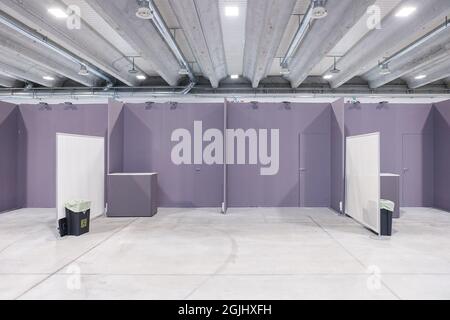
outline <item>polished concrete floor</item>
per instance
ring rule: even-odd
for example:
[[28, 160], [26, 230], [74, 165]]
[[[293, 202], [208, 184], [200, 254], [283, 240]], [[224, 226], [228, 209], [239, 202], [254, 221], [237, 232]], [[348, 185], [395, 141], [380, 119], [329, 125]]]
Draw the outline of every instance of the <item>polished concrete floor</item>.
[[405, 209], [401, 220], [394, 221], [395, 235], [390, 239], [381, 239], [348, 218], [339, 216], [327, 209], [232, 209], [227, 216], [219, 214], [217, 209], [161, 209], [157, 217], [146, 219], [115, 219], [99, 218], [93, 221], [89, 235], [59, 239], [54, 229], [55, 212], [47, 209], [25, 209], [0, 215], [0, 299], [450, 299], [450, 213], [429, 209]]

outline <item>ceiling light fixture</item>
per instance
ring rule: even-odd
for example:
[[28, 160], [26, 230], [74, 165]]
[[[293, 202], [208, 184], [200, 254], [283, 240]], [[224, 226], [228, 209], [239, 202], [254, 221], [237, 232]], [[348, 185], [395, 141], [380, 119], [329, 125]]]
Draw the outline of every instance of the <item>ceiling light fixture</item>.
[[146, 0], [139, 0], [138, 3], [139, 6], [137, 10], [136, 15], [138, 18], [146, 20], [149, 20], [153, 19], [153, 13], [149, 6], [149, 2]]
[[323, 77], [324, 80], [329, 80], [333, 78], [333, 75], [329, 74], [325, 75]]
[[189, 71], [185, 68], [181, 68], [183, 69], [180, 69], [178, 73], [180, 74], [178, 75], [188, 75], [189, 73]]
[[86, 66], [87, 65], [81, 65], [78, 74], [82, 76], [88, 76], [89, 74], [89, 72]]
[[416, 7], [404, 7], [397, 11], [398, 12], [394, 15], [397, 17], [407, 17], [414, 13], [417, 9]]
[[240, 15], [239, 8], [240, 7], [232, 6], [228, 6], [226, 7], [225, 8], [225, 16], [230, 17], [238, 17]]
[[136, 68], [135, 63], [135, 57], [132, 57], [132, 70], [131, 68], [128, 72], [131, 74], [137, 74], [139, 72]]
[[338, 69], [337, 66], [337, 58], [335, 55], [334, 60], [334, 65], [332, 70], [330, 70], [330, 73], [335, 74], [337, 74], [341, 72], [342, 71]]
[[50, 76], [46, 76], [48, 75], [42, 77], [42, 78], [47, 81], [53, 81], [56, 79], [54, 77]]
[[326, 8], [325, 7], [325, 1], [323, 0], [314, 0], [313, 5], [312, 15], [312, 19], [320, 19], [325, 18], [328, 14], [328, 12]]
[[230, 78], [234, 80], [239, 79], [239, 75], [233, 74], [235, 75], [231, 75]]
[[145, 80], [148, 78], [144, 75], [140, 74], [141, 75], [137, 75], [136, 78], [139, 80]]
[[288, 75], [290, 74], [290, 70], [287, 68], [281, 68], [280, 73], [282, 75]]
[[55, 17], [59, 19], [63, 19], [68, 18], [68, 15], [66, 11], [60, 8], [54, 7], [55, 8], [50, 8], [48, 9], [48, 13], [52, 14]]
[[387, 63], [383, 63], [379, 65], [380, 69], [380, 74], [383, 75], [387, 75], [391, 74], [391, 69], [390, 71], [389, 64]]
[[426, 76], [428, 75], [419, 75], [414, 78], [417, 80], [422, 80], [428, 77]]

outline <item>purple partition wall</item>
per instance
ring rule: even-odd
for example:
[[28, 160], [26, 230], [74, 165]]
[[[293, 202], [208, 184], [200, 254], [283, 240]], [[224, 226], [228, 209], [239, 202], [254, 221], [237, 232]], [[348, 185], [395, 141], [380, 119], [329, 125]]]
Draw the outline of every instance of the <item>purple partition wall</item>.
[[278, 174], [271, 176], [261, 176], [260, 165], [228, 165], [228, 207], [330, 207], [330, 172], [331, 168], [330, 159], [330, 133], [331, 109], [329, 104], [287, 104], [283, 103], [271, 104], [266, 103], [254, 104], [228, 103], [228, 129], [280, 129], [280, 165]]
[[18, 180], [18, 109], [16, 105], [0, 102], [0, 183], [0, 213], [6, 211], [17, 209], [19, 206], [17, 194], [18, 194], [18, 188], [17, 184]]
[[69, 105], [59, 104], [46, 107], [38, 105], [20, 105], [19, 126], [20, 130], [19, 141], [20, 176], [19, 177], [20, 203], [22, 207], [47, 208], [55, 208], [56, 180], [56, 133], [63, 133], [89, 135], [106, 137], [107, 129], [107, 105], [98, 104], [94, 105]]
[[[172, 132], [177, 129], [187, 129], [190, 133], [194, 142], [194, 121], [203, 121], [203, 131], [213, 128], [222, 131], [223, 127], [224, 111], [223, 103], [211, 104], [148, 104], [126, 104], [124, 111], [124, 172], [157, 172], [159, 185], [158, 196], [159, 207], [220, 207], [223, 201], [223, 166], [219, 164], [210, 166], [205, 164], [176, 166], [172, 161], [171, 156], [172, 149], [177, 143], [171, 141]], [[203, 148], [208, 144], [203, 143]]]
[[344, 98], [332, 103], [331, 122], [331, 208], [338, 212], [341, 212], [341, 204], [343, 205], [345, 197], [344, 193], [345, 187], [345, 175], [344, 171], [345, 151], [345, 105]]
[[124, 113], [123, 109], [124, 105], [123, 103], [112, 99], [110, 99], [108, 103], [108, 148], [108, 168], [107, 173], [118, 173], [123, 172], [124, 167], [123, 163], [124, 149]]
[[450, 211], [450, 100], [436, 104], [435, 103], [434, 120], [434, 180], [434, 207]]
[[345, 109], [345, 135], [349, 136], [377, 132], [381, 132], [381, 173], [401, 174], [401, 207], [433, 207], [433, 189], [434, 185], [433, 178], [433, 151], [434, 147], [433, 138], [433, 113], [431, 104], [346, 104]]

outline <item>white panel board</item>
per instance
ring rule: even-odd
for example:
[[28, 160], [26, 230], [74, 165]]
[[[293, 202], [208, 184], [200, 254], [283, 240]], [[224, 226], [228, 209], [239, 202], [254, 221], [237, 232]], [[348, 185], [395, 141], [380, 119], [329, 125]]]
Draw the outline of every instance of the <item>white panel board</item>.
[[346, 143], [346, 214], [353, 218], [368, 228], [379, 234], [380, 234], [380, 133], [375, 133], [367, 135], [348, 137]]
[[65, 211], [64, 206], [67, 201], [74, 200], [88, 200], [92, 202], [91, 209], [91, 219], [104, 214], [105, 210], [105, 142], [103, 137], [95, 137], [64, 134], [57, 133], [57, 192], [56, 197], [57, 201], [57, 221], [65, 216]]

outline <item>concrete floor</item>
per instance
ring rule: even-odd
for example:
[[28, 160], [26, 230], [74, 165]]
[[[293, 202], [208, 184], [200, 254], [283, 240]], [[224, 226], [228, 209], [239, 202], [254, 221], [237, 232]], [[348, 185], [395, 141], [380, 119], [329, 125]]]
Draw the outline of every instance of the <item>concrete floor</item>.
[[232, 209], [227, 216], [220, 215], [216, 209], [161, 209], [157, 217], [146, 219], [115, 219], [99, 218], [92, 222], [91, 233], [82, 237], [58, 239], [54, 227], [54, 210], [26, 209], [0, 215], [0, 299], [450, 299], [450, 214], [432, 209], [406, 209], [402, 219], [395, 221], [395, 235], [390, 239], [378, 239], [365, 229], [348, 218], [340, 217], [327, 209]]

